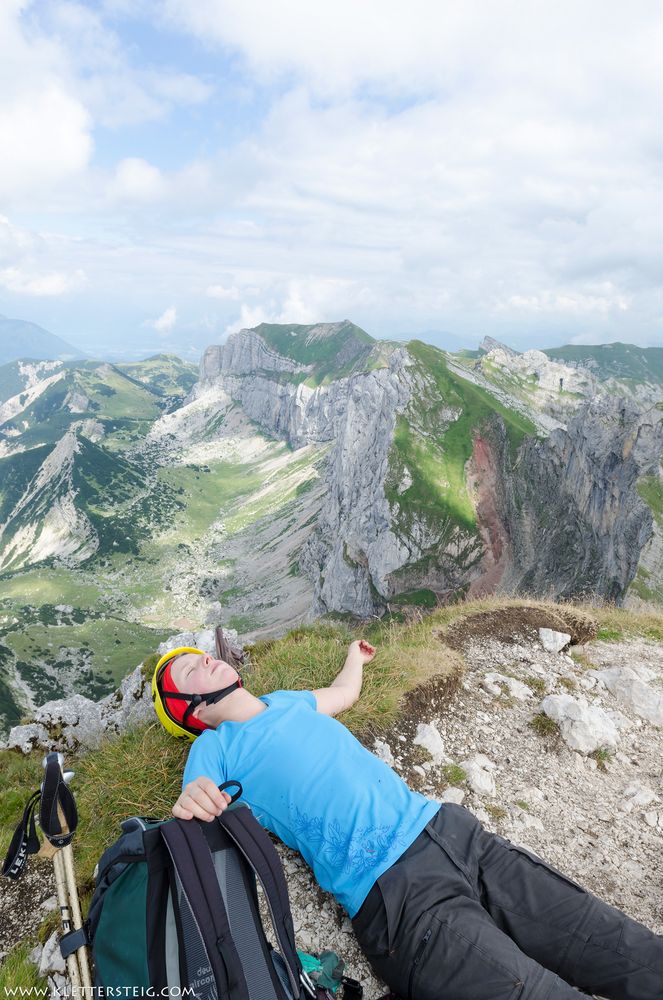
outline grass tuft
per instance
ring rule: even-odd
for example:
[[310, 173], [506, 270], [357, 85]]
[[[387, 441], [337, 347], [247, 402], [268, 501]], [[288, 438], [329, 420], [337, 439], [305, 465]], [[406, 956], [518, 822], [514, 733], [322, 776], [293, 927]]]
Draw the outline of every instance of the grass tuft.
[[542, 697], [546, 694], [546, 684], [544, 679], [533, 675], [530, 675], [524, 678], [524, 683], [535, 693]]
[[29, 960], [28, 955], [35, 945], [35, 942], [23, 941], [14, 946], [5, 956], [0, 967], [0, 995], [5, 997], [9, 995], [9, 991], [17, 991], [20, 996], [23, 990], [29, 990], [34, 997], [46, 998], [51, 994], [47, 979], [38, 975], [37, 967]]
[[531, 728], [541, 736], [556, 736], [560, 734], [560, 729], [559, 724], [548, 716], [543, 712], [539, 712], [528, 723]]
[[466, 781], [467, 775], [463, 768], [455, 764], [448, 765], [445, 765], [442, 769], [442, 774], [447, 784], [450, 785], [458, 786], [462, 784]]
[[568, 677], [559, 677], [559, 684], [563, 687], [570, 691], [577, 691], [577, 685], [576, 681], [572, 678]]
[[508, 811], [504, 807], [493, 804], [486, 804], [485, 809], [494, 821], [499, 821], [505, 819], [508, 815]]
[[606, 771], [608, 770], [607, 765], [610, 760], [614, 757], [615, 753], [612, 749], [605, 747], [601, 747], [590, 753], [589, 756], [595, 760], [599, 770]]

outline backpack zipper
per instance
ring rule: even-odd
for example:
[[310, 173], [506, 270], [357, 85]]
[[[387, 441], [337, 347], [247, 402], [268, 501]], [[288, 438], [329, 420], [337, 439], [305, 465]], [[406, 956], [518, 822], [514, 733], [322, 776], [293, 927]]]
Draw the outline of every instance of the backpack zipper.
[[412, 992], [413, 990], [413, 982], [416, 969], [420, 961], [426, 946], [432, 934], [432, 929], [429, 928], [420, 942], [414, 957], [412, 966], [410, 972], [408, 986], [408, 1000], [413, 1000]]

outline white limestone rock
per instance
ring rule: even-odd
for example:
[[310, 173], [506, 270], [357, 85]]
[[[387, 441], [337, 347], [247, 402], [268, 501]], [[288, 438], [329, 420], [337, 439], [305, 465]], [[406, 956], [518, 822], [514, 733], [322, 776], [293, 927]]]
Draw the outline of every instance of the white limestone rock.
[[43, 976], [53, 973], [57, 973], [64, 974], [66, 970], [65, 960], [61, 956], [59, 945], [59, 935], [58, 931], [54, 931], [45, 943], [40, 957], [39, 968], [39, 974]]
[[450, 763], [450, 759], [445, 752], [442, 739], [438, 729], [431, 723], [419, 723], [413, 742], [417, 745], [422, 746], [430, 755], [434, 763], [438, 765], [446, 763]]
[[[525, 684], [515, 678], [496, 672], [490, 672], [485, 676], [484, 680], [491, 687], [497, 687], [498, 694], [501, 693], [501, 685], [507, 688], [509, 696], [520, 701], [524, 701], [534, 696], [531, 689]], [[487, 691], [490, 688], [486, 687]]]
[[374, 744], [374, 754], [377, 756], [391, 767], [394, 765], [394, 757], [390, 747], [386, 742], [379, 739], [375, 739]]
[[548, 695], [542, 702], [540, 708], [549, 717], [559, 724], [562, 737], [570, 748], [586, 755], [600, 748], [615, 748], [618, 743], [618, 730], [613, 720], [600, 708], [590, 704], [581, 696], [575, 697], [565, 695]]
[[547, 628], [539, 628], [538, 632], [541, 643], [546, 651], [554, 653], [562, 652], [560, 651], [570, 643], [571, 638], [570, 634], [560, 632]]
[[494, 778], [492, 773], [496, 766], [489, 758], [482, 754], [476, 754], [460, 764], [466, 774], [468, 783], [474, 794], [494, 797], [497, 792]]
[[19, 749], [23, 754], [28, 754], [37, 746], [46, 749], [54, 749], [54, 743], [45, 727], [43, 725], [35, 723], [30, 723], [23, 725], [15, 726], [11, 728], [7, 741], [3, 744], [3, 748], [8, 749]]
[[529, 804], [543, 802], [545, 798], [544, 794], [541, 789], [535, 786], [526, 786], [519, 789], [516, 794], [519, 801], [523, 801]]
[[532, 814], [525, 810], [519, 810], [513, 820], [514, 828], [521, 831], [528, 830], [536, 830], [539, 832], [544, 832], [545, 828], [543, 823], [540, 818]]
[[[654, 689], [642, 679], [642, 671], [637, 672], [630, 667], [614, 667], [598, 671], [592, 671], [593, 675], [628, 709], [641, 718], [659, 727], [663, 727], [663, 693]], [[652, 672], [643, 668], [646, 672], [645, 676], [651, 677]]]
[[443, 790], [439, 800], [443, 803], [449, 803], [462, 804], [465, 797], [465, 792], [460, 788], [451, 786]]
[[[188, 647], [197, 648], [212, 655], [215, 653], [215, 634], [212, 628], [197, 632], [189, 631], [178, 633], [159, 645], [157, 651], [160, 657], [172, 649], [180, 647]], [[224, 633], [230, 636], [230, 632], [224, 629]]]
[[99, 746], [105, 730], [105, 726], [100, 705], [81, 695], [74, 695], [69, 698], [50, 701], [35, 710], [35, 718], [38, 723], [42, 723], [46, 728], [61, 729], [65, 748], [72, 749], [78, 746], [89, 748], [95, 748]]
[[626, 813], [630, 813], [636, 810], [645, 808], [653, 803], [660, 801], [660, 799], [652, 789], [637, 780], [629, 784], [623, 791], [623, 801], [619, 808]]

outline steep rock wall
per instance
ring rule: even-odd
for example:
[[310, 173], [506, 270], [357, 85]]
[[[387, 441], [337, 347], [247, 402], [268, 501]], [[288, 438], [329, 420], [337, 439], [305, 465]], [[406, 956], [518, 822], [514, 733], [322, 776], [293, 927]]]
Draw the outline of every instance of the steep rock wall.
[[[315, 585], [313, 614], [334, 610], [369, 616], [383, 611], [391, 596], [425, 587], [444, 598], [462, 589], [473, 596], [500, 590], [564, 597], [593, 593], [620, 603], [637, 569], [640, 554], [653, 534], [651, 512], [635, 490], [640, 476], [657, 474], [663, 446], [663, 424], [656, 408], [646, 410], [625, 398], [600, 395], [582, 404], [567, 426], [557, 426], [547, 438], [526, 438], [515, 456], [502, 418], [496, 413], [473, 431], [473, 453], [464, 470], [476, 517], [475, 529], [443, 514], [403, 518], [398, 496], [385, 494], [397, 419], [406, 412], [414, 434], [430, 438], [431, 429], [417, 423], [432, 385], [403, 345], [380, 345], [382, 366], [313, 388], [290, 376], [311, 370], [277, 354], [255, 331], [240, 331], [223, 346], [206, 350], [196, 394], [218, 387], [239, 403], [246, 414], [268, 432], [298, 448], [313, 444], [331, 443], [326, 473], [326, 496], [314, 530], [300, 551], [299, 566]], [[459, 417], [450, 407], [445, 418], [447, 425]], [[407, 490], [407, 461], [403, 469], [403, 489]], [[434, 431], [443, 443], [443, 426]]]
[[[383, 488], [397, 413], [403, 410], [410, 398], [411, 387], [406, 373], [410, 360], [407, 351], [395, 346], [389, 355], [388, 366], [350, 376], [316, 388], [272, 379], [265, 373], [269, 364], [274, 372], [284, 371], [275, 355], [254, 331], [234, 336], [231, 348], [208, 349], [203, 358], [198, 393], [215, 385], [241, 404], [246, 414], [268, 432], [287, 440], [293, 448], [333, 441], [326, 472], [327, 494], [314, 532], [300, 552], [299, 567], [315, 584], [315, 614], [331, 609], [369, 615], [385, 606], [378, 593], [390, 572], [406, 563], [412, 552], [390, 529], [390, 509]], [[255, 374], [254, 359], [260, 358], [264, 374]]]
[[663, 446], [663, 420], [655, 407], [643, 412], [626, 398], [596, 397], [581, 408], [565, 430], [554, 431], [546, 441], [525, 440], [514, 480], [502, 482], [502, 500], [513, 546], [513, 564], [504, 582], [512, 587], [558, 598], [591, 593], [619, 603], [636, 572], [641, 551], [653, 534], [652, 513], [636, 491], [637, 480], [643, 475], [658, 475]]

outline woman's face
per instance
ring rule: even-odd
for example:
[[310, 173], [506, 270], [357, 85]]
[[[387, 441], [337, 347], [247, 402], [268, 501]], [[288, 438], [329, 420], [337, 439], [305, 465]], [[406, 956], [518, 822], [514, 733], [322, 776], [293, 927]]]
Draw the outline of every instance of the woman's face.
[[183, 693], [198, 694], [204, 694], [219, 690], [232, 684], [238, 679], [238, 673], [234, 668], [224, 661], [204, 653], [188, 653], [179, 655], [173, 662], [171, 666], [171, 675], [178, 690]]

